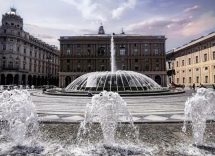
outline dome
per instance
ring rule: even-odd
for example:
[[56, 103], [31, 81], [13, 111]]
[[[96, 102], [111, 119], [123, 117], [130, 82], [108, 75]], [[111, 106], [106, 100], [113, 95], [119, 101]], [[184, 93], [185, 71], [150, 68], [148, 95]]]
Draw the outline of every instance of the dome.
[[121, 70], [114, 72], [109, 71], [103, 72], [93, 72], [85, 74], [81, 76], [76, 79], [65, 88], [65, 92], [79, 92], [77, 91], [83, 92], [87, 91], [94, 92], [100, 92], [106, 90], [106, 91], [125, 92], [140, 92], [153, 91], [160, 90], [164, 89], [153, 80], [147, 76], [133, 71], [119, 71]]

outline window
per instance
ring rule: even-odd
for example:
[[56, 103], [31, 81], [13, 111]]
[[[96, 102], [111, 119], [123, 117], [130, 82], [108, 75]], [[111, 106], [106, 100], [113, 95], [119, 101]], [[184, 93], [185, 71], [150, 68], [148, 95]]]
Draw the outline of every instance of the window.
[[67, 72], [71, 71], [70, 70], [70, 65], [67, 65]]
[[182, 66], [184, 66], [184, 60], [182, 60]]
[[215, 74], [214, 76], [214, 84], [215, 82]]
[[67, 51], [67, 55], [70, 55], [71, 54], [71, 50], [69, 49], [67, 49], [66, 53]]
[[77, 48], [80, 48], [81, 47], [80, 44], [77, 44]]
[[191, 77], [189, 77], [189, 83], [191, 83]]
[[189, 69], [189, 72], [191, 72], [191, 69]]
[[6, 45], [3, 45], [3, 50], [6, 50]]
[[196, 71], [199, 71], [199, 68], [196, 68]]
[[178, 68], [178, 60], [176, 63], [176, 64]]
[[197, 76], [196, 79], [196, 83], [199, 83], [199, 76]]
[[185, 77], [183, 77], [183, 85], [185, 82]]
[[198, 60], [198, 56], [196, 56], [196, 63], [200, 62]]
[[124, 64], [122, 67], [123, 70], [126, 70], [126, 66]]
[[179, 83], [179, 78], [177, 78], [177, 83]]
[[135, 62], [138, 62], [138, 59], [135, 59]]
[[125, 55], [125, 48], [120, 48], [120, 55]]
[[215, 60], [215, 51], [213, 51], [213, 60]]
[[137, 66], [135, 66], [135, 71], [138, 71], [139, 69], [139, 67]]
[[155, 55], [158, 55], [159, 53], [158, 49], [155, 49]]
[[205, 76], [205, 83], [208, 83], [208, 76]]
[[205, 70], [208, 70], [208, 67], [205, 67]]
[[71, 60], [67, 59], [67, 63], [70, 63], [70, 61]]
[[191, 58], [188, 59], [188, 64], [191, 65]]
[[207, 54], [204, 54], [204, 62], [208, 61], [207, 60]]

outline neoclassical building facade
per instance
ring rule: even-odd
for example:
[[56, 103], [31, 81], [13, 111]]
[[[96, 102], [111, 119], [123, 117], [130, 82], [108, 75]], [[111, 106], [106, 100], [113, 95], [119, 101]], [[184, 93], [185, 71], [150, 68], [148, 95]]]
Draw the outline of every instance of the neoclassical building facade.
[[0, 28], [0, 85], [33, 85], [38, 86], [47, 84], [58, 85], [59, 60], [59, 52], [56, 47], [50, 45], [34, 37], [27, 32], [23, 31], [23, 19], [16, 13], [16, 9], [11, 8], [10, 12], [6, 13], [2, 16], [2, 24]]
[[[98, 34], [90, 34], [78, 36], [63, 36], [59, 38], [60, 44], [60, 61], [59, 84], [60, 87], [65, 87], [72, 81], [78, 77], [84, 74], [89, 72], [100, 71], [110, 71], [110, 56], [111, 58], [110, 50], [111, 34], [105, 34], [103, 26], [100, 26]], [[117, 70], [130, 70], [139, 72], [145, 74], [150, 77], [163, 86], [166, 86], [166, 77], [165, 40], [166, 40], [165, 36], [148, 36], [140, 35], [126, 34], [123, 32], [119, 34], [114, 34], [114, 39], [116, 55], [116, 66]]]
[[169, 62], [173, 68], [174, 69], [170, 69], [174, 72], [170, 72], [169, 76], [172, 81], [177, 84], [182, 84], [186, 86], [190, 86], [194, 84], [198, 85], [202, 84], [206, 86], [209, 85], [215, 84], [215, 32], [214, 32], [204, 36], [203, 36], [184, 45], [178, 48], [171, 51], [167, 54], [167, 62]]

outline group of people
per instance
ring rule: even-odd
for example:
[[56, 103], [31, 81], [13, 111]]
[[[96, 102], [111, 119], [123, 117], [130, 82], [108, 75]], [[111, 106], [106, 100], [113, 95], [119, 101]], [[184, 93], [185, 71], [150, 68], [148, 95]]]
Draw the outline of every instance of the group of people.
[[[207, 88], [207, 87], [200, 83], [199, 88]], [[193, 83], [192, 88], [194, 91], [196, 88], [196, 87], [195, 83]], [[212, 83], [212, 87], [215, 91], [215, 85], [213, 84]]]

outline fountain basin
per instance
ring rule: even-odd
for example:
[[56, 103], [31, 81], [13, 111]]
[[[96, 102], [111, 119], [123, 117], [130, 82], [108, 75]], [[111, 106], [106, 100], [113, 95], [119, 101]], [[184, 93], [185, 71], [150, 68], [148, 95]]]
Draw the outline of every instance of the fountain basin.
[[[100, 142], [102, 138], [102, 132], [101, 128], [98, 123], [93, 125], [95, 131], [91, 132], [95, 135], [92, 139], [93, 144], [89, 146], [85, 145], [77, 147], [76, 140], [77, 133], [80, 125], [79, 123], [74, 124], [54, 123], [45, 124], [41, 123], [40, 126], [40, 130], [41, 134], [38, 139], [45, 149], [40, 153], [43, 155], [76, 155], [80, 154], [85, 155], [101, 155], [105, 153], [112, 152], [116, 152], [113, 154], [119, 154], [121, 151], [121, 154], [128, 152], [133, 152], [132, 154], [152, 156], [156, 156], [165, 155], [169, 156], [174, 155], [187, 155], [185, 156], [197, 155], [201, 156], [202, 155], [208, 156], [214, 154], [213, 147], [215, 147], [215, 123], [212, 122], [207, 124], [205, 136], [206, 145], [211, 149], [194, 147], [192, 141], [192, 131], [191, 125], [188, 125], [188, 130], [186, 136], [181, 130], [183, 123], [169, 123], [143, 124], [145, 123], [135, 124], [139, 130], [139, 143], [132, 143], [132, 139], [125, 142], [126, 134], [129, 130], [128, 124], [124, 124], [120, 125], [117, 129], [117, 142], [119, 146], [107, 146]], [[0, 140], [0, 154], [5, 145], [4, 140]]]

